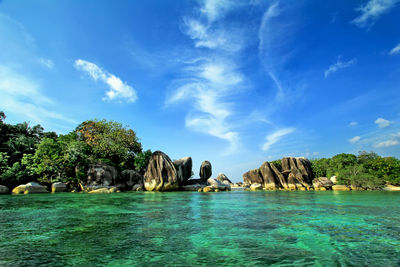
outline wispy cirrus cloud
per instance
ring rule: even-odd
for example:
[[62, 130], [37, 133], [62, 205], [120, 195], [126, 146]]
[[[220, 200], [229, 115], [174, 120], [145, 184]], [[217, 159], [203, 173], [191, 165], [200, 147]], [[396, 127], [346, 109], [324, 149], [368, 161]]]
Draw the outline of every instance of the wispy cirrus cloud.
[[389, 53], [391, 55], [396, 55], [400, 54], [400, 43], [392, 49], [391, 50]]
[[68, 124], [77, 124], [76, 120], [67, 117], [62, 114], [55, 111], [56, 102], [48, 97], [42, 92], [40, 84], [32, 79], [9, 67], [0, 65], [0, 105], [6, 113], [12, 113], [22, 117], [25, 121], [27, 119], [34, 123], [45, 125], [54, 124], [51, 120], [62, 121]]
[[361, 7], [356, 8], [356, 11], [360, 13], [359, 16], [352, 20], [351, 23], [361, 28], [365, 27], [369, 27], [373, 25], [383, 14], [387, 13], [399, 3], [399, 0], [370, 0], [364, 5], [359, 6]]
[[326, 71], [325, 69], [324, 76], [325, 78], [341, 69], [344, 69], [352, 66], [357, 63], [357, 60], [354, 58], [348, 61], [342, 61], [340, 57], [339, 57], [336, 63], [332, 64]]
[[53, 69], [54, 67], [54, 62], [52, 60], [45, 58], [39, 58], [38, 61], [40, 64], [50, 69]]
[[378, 118], [373, 122], [378, 125], [379, 128], [385, 128], [391, 125], [392, 123], [392, 122], [383, 118]]
[[135, 89], [129, 85], [125, 82], [124, 82], [118, 77], [104, 70], [97, 65], [91, 62], [81, 59], [77, 59], [74, 64], [75, 68], [88, 74], [90, 77], [96, 81], [100, 80], [101, 81], [108, 85], [109, 89], [106, 93], [106, 95], [103, 99], [103, 101], [120, 101], [118, 102], [124, 101], [130, 103], [137, 101], [137, 95]]
[[165, 102], [166, 108], [184, 100], [188, 105], [189, 109], [185, 119], [185, 126], [190, 129], [210, 135], [227, 141], [230, 145], [222, 155], [227, 155], [237, 152], [240, 140], [239, 132], [234, 129], [231, 119], [235, 114], [234, 104], [229, 99], [241, 92], [242, 83], [244, 78], [235, 60], [235, 53], [239, 52], [243, 45], [239, 30], [229, 28], [225, 23], [218, 23], [220, 19], [237, 5], [232, 1], [218, 1], [208, 0], [199, 5], [200, 17], [184, 17], [182, 30], [193, 42], [194, 48], [197, 56], [191, 59], [186, 59], [179, 78], [173, 81], [172, 91], [167, 96]]
[[292, 133], [297, 129], [293, 128], [282, 128], [284, 129], [280, 129], [266, 136], [266, 142], [263, 144], [262, 149], [264, 151], [268, 151], [272, 145], [276, 143], [280, 140], [285, 136]]
[[349, 123], [349, 126], [354, 127], [358, 125], [358, 122], [354, 121], [353, 121]]

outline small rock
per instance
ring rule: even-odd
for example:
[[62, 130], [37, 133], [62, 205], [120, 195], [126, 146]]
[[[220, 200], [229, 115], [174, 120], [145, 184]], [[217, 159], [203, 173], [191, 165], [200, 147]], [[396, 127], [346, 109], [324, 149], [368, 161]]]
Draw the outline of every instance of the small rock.
[[211, 186], [207, 186], [203, 188], [203, 192], [213, 192], [214, 190]]
[[351, 189], [350, 187], [343, 185], [333, 185], [332, 188], [332, 190], [337, 191], [350, 191]]
[[49, 193], [46, 188], [46, 187], [39, 184], [35, 182], [31, 182], [24, 185], [17, 186], [17, 187], [13, 189], [12, 194], [21, 194], [38, 193]]
[[66, 183], [58, 182], [52, 184], [52, 191], [53, 193], [60, 192], [65, 192], [67, 191], [67, 187]]
[[111, 193], [111, 190], [107, 188], [100, 188], [98, 189], [93, 190], [87, 193], [91, 194], [107, 194]]
[[263, 189], [262, 185], [258, 183], [255, 183], [250, 186], [250, 190], [254, 191], [258, 190], [262, 190]]
[[8, 187], [4, 186], [5, 185], [0, 185], [0, 194], [7, 194], [9, 191]]

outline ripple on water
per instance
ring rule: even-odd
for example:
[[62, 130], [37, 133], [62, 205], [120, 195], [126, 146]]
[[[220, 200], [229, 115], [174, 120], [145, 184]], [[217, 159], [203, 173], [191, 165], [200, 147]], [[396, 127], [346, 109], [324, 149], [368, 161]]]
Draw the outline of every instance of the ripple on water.
[[64, 193], [47, 195], [0, 196], [0, 266], [36, 265], [55, 266], [76, 265], [83, 266], [106, 265], [111, 266], [154, 265], [178, 266], [201, 265], [214, 266], [218, 265], [245, 266], [264, 265], [283, 266], [288, 265], [311, 266], [377, 266], [399, 266], [400, 259], [400, 194], [386, 192], [226, 192], [205, 194], [193, 192], [155, 193], [134, 193], [95, 195]]

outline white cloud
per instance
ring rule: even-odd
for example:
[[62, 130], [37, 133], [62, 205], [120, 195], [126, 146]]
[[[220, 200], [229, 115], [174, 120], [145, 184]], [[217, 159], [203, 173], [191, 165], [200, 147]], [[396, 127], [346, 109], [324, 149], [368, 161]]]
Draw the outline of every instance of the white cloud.
[[133, 87], [130, 86], [115, 75], [109, 73], [101, 68], [95, 64], [81, 59], [76, 60], [74, 65], [76, 69], [86, 72], [90, 76], [96, 81], [100, 80], [109, 86], [109, 90], [106, 93], [106, 97], [103, 98], [103, 101], [109, 100], [121, 101], [123, 100], [129, 103], [137, 101], [137, 96], [136, 92]]
[[236, 152], [240, 138], [238, 133], [232, 129], [231, 125], [228, 121], [229, 117], [233, 114], [232, 105], [224, 99], [236, 93], [234, 89], [239, 87], [243, 79], [240, 73], [236, 71], [233, 63], [224, 61], [222, 58], [216, 61], [206, 61], [199, 64], [196, 62], [197, 66], [186, 69], [188, 79], [183, 81], [182, 85], [176, 88], [171, 95], [168, 96], [165, 102], [167, 106], [185, 100], [192, 100], [192, 111], [187, 115], [185, 125], [190, 128], [196, 131], [206, 133], [229, 142], [230, 146], [224, 154], [228, 154]]
[[220, 18], [228, 11], [233, 7], [234, 7], [236, 2], [235, 1], [225, 0], [205, 0], [202, 7], [200, 9], [201, 13], [207, 17], [208, 21], [212, 22]]
[[379, 126], [379, 128], [384, 128], [389, 126], [393, 123], [392, 122], [383, 118], [379, 118], [377, 119], [373, 122]]
[[400, 43], [392, 49], [389, 54], [391, 55], [395, 55], [400, 54]]
[[6, 66], [0, 66], [0, 107], [7, 113], [12, 113], [22, 117], [25, 121], [27, 119], [34, 123], [38, 123], [44, 125], [51, 123], [49, 119], [61, 120], [61, 121], [72, 124], [76, 124], [76, 121], [54, 111], [55, 102], [43, 94], [40, 88], [40, 84]]
[[349, 126], [354, 127], [358, 125], [358, 122], [354, 121], [352, 122], [351, 123], [350, 121]]
[[48, 68], [51, 69], [54, 67], [54, 62], [52, 60], [44, 58], [39, 58], [38, 61], [39, 63]]
[[340, 57], [339, 57], [336, 63], [332, 64], [324, 73], [325, 78], [326, 78], [331, 74], [336, 72], [341, 69], [347, 68], [357, 63], [356, 59], [352, 59], [348, 61], [341, 61]]
[[349, 142], [354, 144], [355, 143], [356, 143], [361, 139], [360, 136], [355, 136], [347, 141], [349, 141]]
[[191, 18], [185, 18], [184, 22], [186, 34], [194, 41], [195, 47], [202, 48], [215, 49], [230, 53], [239, 51], [242, 47], [243, 38], [240, 33], [237, 29], [231, 29], [227, 30], [226, 28], [220, 27], [219, 28], [215, 27], [211, 24], [206, 25], [200, 22], [199, 20]]
[[399, 1], [400, 0], [369, 0], [366, 4], [361, 6], [356, 9], [356, 11], [360, 12], [360, 15], [350, 22], [352, 23], [359, 27], [368, 27], [373, 25], [379, 18], [379, 17], [385, 13], [389, 12]]
[[399, 141], [394, 139], [390, 140], [389, 140], [377, 143], [375, 146], [377, 148], [381, 148], [390, 147], [394, 146], [399, 145]]
[[273, 133], [266, 136], [266, 141], [262, 147], [262, 150], [265, 151], [269, 150], [272, 145], [279, 141], [283, 137], [286, 135], [293, 133], [295, 130], [295, 128], [285, 128], [276, 131]]

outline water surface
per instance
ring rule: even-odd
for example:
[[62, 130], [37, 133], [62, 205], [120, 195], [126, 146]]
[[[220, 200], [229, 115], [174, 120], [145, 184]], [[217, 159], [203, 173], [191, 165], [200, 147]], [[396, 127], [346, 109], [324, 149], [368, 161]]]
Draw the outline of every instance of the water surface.
[[32, 265], [51, 266], [131, 266], [135, 265], [158, 266], [187, 266], [194, 265], [213, 266], [218, 265], [239, 266], [271, 265], [276, 266], [400, 266], [400, 192], [242, 192], [211, 193], [183, 192], [157, 193], [147, 192], [135, 192], [101, 195], [69, 193], [11, 196], [0, 196], [0, 266], [28, 266]]

